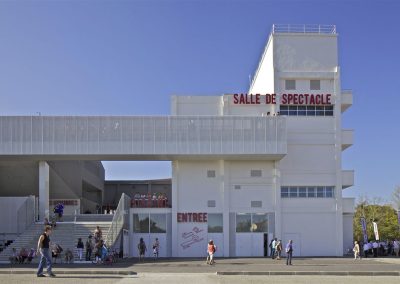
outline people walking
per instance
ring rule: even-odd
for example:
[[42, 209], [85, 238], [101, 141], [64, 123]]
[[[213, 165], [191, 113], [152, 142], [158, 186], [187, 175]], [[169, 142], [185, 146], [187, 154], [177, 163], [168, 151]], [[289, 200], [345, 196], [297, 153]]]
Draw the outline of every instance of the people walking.
[[214, 255], [216, 251], [216, 246], [214, 244], [213, 240], [210, 240], [208, 244], [207, 251], [208, 254], [207, 258], [207, 262], [205, 263], [212, 265], [215, 263], [214, 259]]
[[277, 258], [275, 259], [279, 260], [281, 259], [282, 245], [282, 240], [278, 240], [280, 241], [277, 241], [276, 246], [276, 252]]
[[92, 235], [89, 235], [87, 240], [86, 243], [86, 253], [85, 257], [86, 261], [90, 261], [91, 259], [91, 257], [93, 249]]
[[80, 261], [82, 261], [83, 250], [84, 248], [84, 243], [83, 243], [81, 238], [78, 238], [77, 249], [79, 260]]
[[377, 242], [377, 241], [374, 241], [372, 245], [373, 249], [373, 255], [375, 259], [378, 255], [378, 251], [379, 245]]
[[274, 238], [271, 244], [271, 249], [272, 247], [271, 254], [271, 258], [274, 259], [275, 259], [276, 250], [277, 238]]
[[46, 225], [44, 233], [40, 235], [37, 246], [37, 251], [41, 256], [37, 272], [37, 277], [44, 277], [43, 270], [45, 262], [46, 262], [47, 266], [47, 273], [49, 277], [53, 277], [57, 276], [52, 272], [52, 265], [50, 253], [50, 245], [49, 247], [50, 241], [51, 227]]
[[156, 260], [158, 258], [159, 254], [159, 250], [160, 244], [158, 238], [156, 238], [154, 243], [153, 244], [153, 252], [154, 260]]
[[364, 257], [367, 258], [368, 258], [369, 248], [368, 243], [364, 243], [363, 245]]
[[292, 240], [289, 240], [286, 246], [285, 251], [287, 255], [286, 264], [287, 265], [292, 265], [293, 246], [292, 244], [293, 244]]
[[395, 256], [399, 257], [400, 245], [400, 241], [398, 240], [394, 240], [393, 243], [393, 248]]
[[360, 248], [358, 242], [356, 241], [355, 240], [353, 249], [354, 255], [354, 259], [356, 260], [357, 258], [361, 260], [360, 252]]
[[139, 257], [139, 261], [144, 261], [145, 254], [146, 250], [147, 250], [146, 245], [143, 239], [144, 238], [140, 238], [140, 241], [138, 245]]

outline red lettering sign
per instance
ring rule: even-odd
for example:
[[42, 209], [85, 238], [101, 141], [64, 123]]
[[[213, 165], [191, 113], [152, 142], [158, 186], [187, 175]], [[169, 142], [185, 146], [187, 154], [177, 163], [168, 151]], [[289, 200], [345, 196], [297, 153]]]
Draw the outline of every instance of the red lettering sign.
[[190, 213], [177, 213], [177, 222], [180, 223], [206, 223], [207, 221], [207, 213], [194, 213], [188, 212]]

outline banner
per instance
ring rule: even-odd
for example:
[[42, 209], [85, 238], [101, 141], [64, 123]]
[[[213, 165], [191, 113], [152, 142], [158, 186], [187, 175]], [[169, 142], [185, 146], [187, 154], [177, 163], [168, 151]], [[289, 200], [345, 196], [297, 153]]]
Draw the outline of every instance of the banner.
[[366, 222], [365, 218], [361, 218], [361, 223], [363, 235], [364, 243], [368, 243], [367, 229]]
[[378, 227], [376, 222], [373, 222], [373, 223], [375, 238], [378, 242], [379, 240], [379, 236]]

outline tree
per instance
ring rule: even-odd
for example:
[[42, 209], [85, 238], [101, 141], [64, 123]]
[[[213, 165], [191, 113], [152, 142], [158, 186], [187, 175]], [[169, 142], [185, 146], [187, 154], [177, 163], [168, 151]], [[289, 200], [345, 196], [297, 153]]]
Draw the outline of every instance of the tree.
[[394, 208], [394, 209], [399, 210], [400, 210], [400, 186], [396, 186], [392, 194], [392, 200]]
[[391, 240], [396, 239], [400, 237], [400, 235], [397, 218], [397, 211], [393, 209], [390, 205], [382, 205], [382, 200], [378, 198], [374, 198], [371, 200], [366, 197], [361, 197], [356, 207], [356, 211], [354, 215], [353, 224], [354, 235], [354, 239], [359, 241], [363, 240], [363, 236], [361, 224], [361, 217], [365, 218], [367, 225], [367, 233], [369, 241], [375, 239], [373, 228], [373, 222], [377, 222], [380, 238], [382, 240]]

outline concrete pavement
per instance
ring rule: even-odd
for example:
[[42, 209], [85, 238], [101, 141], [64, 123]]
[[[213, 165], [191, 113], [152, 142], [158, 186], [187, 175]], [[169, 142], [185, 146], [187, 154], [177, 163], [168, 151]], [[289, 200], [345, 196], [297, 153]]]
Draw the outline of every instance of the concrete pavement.
[[[125, 276], [130, 275], [150, 273], [150, 274], [161, 273], [173, 274], [180, 273], [201, 273], [217, 275], [309, 275], [338, 275], [342, 276], [346, 275], [355, 276], [400, 276], [400, 258], [365, 259], [359, 260], [354, 260], [350, 258], [294, 258], [292, 266], [285, 266], [285, 259], [279, 260], [274, 260], [267, 258], [228, 258], [226, 259], [216, 259], [216, 264], [212, 266], [206, 264], [204, 259], [160, 259], [156, 261], [149, 259], [144, 262], [140, 263], [135, 259], [125, 260], [110, 266], [106, 265], [82, 264], [58, 264], [54, 265], [54, 273], [61, 275], [103, 275], [108, 274]], [[36, 270], [36, 265], [0, 265], [0, 274], [30, 274], [34, 274]]]

